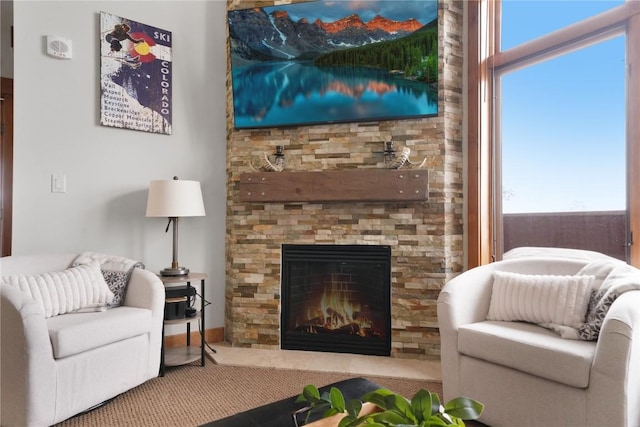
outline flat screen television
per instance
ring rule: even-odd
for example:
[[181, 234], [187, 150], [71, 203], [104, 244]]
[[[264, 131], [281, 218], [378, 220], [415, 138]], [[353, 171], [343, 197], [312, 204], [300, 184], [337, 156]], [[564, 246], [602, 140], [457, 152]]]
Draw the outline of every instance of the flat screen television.
[[308, 124], [390, 120], [434, 116], [438, 115], [438, 0], [370, 1], [345, 0], [341, 1], [315, 1], [268, 7], [228, 11], [233, 98], [234, 127], [238, 129], [296, 126]]

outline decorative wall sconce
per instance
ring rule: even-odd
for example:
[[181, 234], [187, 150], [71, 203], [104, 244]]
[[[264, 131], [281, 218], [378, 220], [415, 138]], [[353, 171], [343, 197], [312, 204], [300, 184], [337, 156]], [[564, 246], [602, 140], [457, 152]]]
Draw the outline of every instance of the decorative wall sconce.
[[387, 141], [389, 142], [385, 142], [384, 157], [385, 165], [389, 165], [390, 164], [394, 161], [396, 156], [396, 152], [394, 148], [394, 143], [391, 141]]
[[250, 165], [252, 169], [257, 172], [280, 172], [284, 170], [285, 164], [285, 156], [283, 150], [283, 146], [278, 145], [274, 154], [274, 158], [273, 163], [269, 158], [268, 154], [265, 152], [261, 159], [261, 164], [257, 168], [251, 163]]
[[389, 142], [385, 142], [384, 157], [385, 164], [388, 169], [399, 169], [406, 165], [410, 165], [411, 166], [406, 168], [419, 169], [423, 167], [427, 159], [426, 156], [420, 164], [413, 163], [409, 159], [411, 150], [407, 147], [403, 147], [399, 156], [395, 150], [392, 141], [387, 141]]

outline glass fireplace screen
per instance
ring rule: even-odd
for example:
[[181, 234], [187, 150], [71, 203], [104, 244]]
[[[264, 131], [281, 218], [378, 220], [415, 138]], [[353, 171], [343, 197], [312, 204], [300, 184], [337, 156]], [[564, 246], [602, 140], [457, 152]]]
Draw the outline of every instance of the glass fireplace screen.
[[354, 353], [359, 354], [390, 355], [390, 247], [366, 245], [283, 245], [281, 296], [282, 301], [281, 322], [282, 348], [287, 349]]

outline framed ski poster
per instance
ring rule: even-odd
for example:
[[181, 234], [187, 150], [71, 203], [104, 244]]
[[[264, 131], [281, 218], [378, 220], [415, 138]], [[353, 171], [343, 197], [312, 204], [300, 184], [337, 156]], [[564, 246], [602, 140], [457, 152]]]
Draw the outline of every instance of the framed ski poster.
[[172, 134], [172, 63], [171, 32], [101, 11], [100, 15], [101, 89], [101, 125], [164, 134]]

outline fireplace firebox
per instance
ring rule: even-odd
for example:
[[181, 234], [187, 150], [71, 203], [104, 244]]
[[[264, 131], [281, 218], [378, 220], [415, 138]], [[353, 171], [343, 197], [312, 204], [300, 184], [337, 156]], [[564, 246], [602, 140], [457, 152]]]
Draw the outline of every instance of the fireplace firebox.
[[390, 306], [391, 278], [391, 250], [389, 246], [366, 245], [282, 245], [281, 318], [281, 348], [287, 349], [390, 356], [391, 347], [391, 310]]

